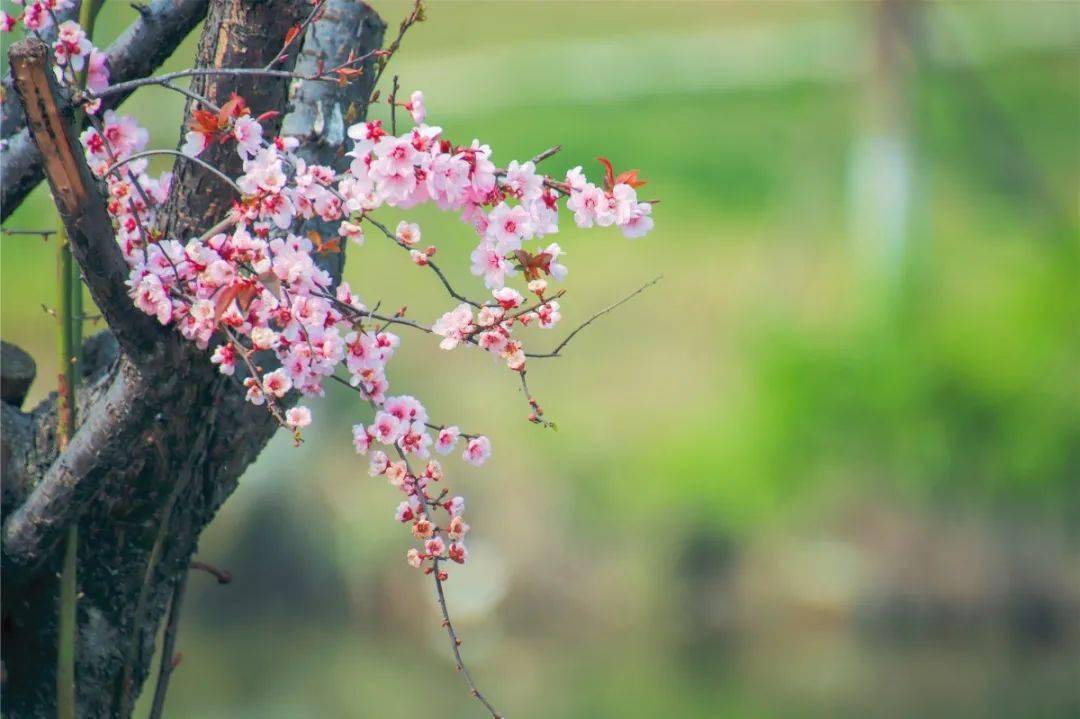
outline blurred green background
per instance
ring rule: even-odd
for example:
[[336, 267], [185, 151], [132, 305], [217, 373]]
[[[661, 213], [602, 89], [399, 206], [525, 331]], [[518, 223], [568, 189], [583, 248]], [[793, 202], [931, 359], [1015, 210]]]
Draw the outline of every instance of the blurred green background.
[[[905, 3], [434, 2], [393, 63], [405, 89], [424, 88], [431, 121], [453, 138], [489, 141], [500, 164], [563, 143], [545, 169], [555, 174], [604, 154], [619, 168], [639, 167], [657, 204], [655, 233], [638, 242], [564, 221], [559, 241], [569, 254], [565, 328], [661, 272], [665, 280], [576, 339], [563, 359], [531, 364], [530, 383], [560, 432], [530, 426], [514, 376], [476, 352], [441, 353], [427, 337], [407, 335], [390, 374], [394, 389], [425, 399], [434, 416], [492, 436], [495, 457], [479, 471], [451, 459], [447, 473], [469, 503], [471, 563], [447, 584], [467, 656], [482, 688], [510, 717], [1071, 717], [1080, 715], [1080, 251], [1080, 4], [1067, 2]], [[183, 657], [168, 698], [173, 717], [341, 717], [482, 716], [453, 668], [429, 585], [402, 561], [410, 539], [391, 517], [398, 498], [351, 451], [347, 427], [370, 411], [332, 386], [302, 449], [280, 436], [267, 449], [203, 537], [198, 558], [233, 571], [231, 586], [193, 575], [179, 641]], [[37, 239], [5, 237], [2, 247], [2, 332], [40, 362], [34, 402], [51, 389], [53, 328], [40, 306], [53, 302], [53, 248]], [[430, 320], [450, 306], [438, 283], [373, 237], [349, 256], [347, 277], [362, 296]], [[418, 221], [454, 278], [475, 288], [466, 259], [475, 239], [453, 217], [413, 210], [383, 217]], [[154, 146], [175, 146], [182, 98], [147, 89], [126, 106], [151, 128]], [[54, 222], [41, 188], [8, 225], [39, 228]], [[98, 25], [105, 43], [135, 16], [128, 3], [108, 1]], [[407, 6], [375, 2], [393, 29]], [[193, 36], [169, 63], [172, 70], [191, 63]], [[533, 330], [535, 348], [562, 335]]]

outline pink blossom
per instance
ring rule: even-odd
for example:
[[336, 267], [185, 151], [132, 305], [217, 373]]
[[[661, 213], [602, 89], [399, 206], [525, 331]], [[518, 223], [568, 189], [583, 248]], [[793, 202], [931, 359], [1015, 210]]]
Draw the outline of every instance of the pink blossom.
[[293, 384], [291, 379], [284, 370], [280, 368], [264, 375], [263, 381], [263, 390], [265, 394], [281, 398], [292, 388]]
[[211, 357], [211, 363], [220, 365], [219, 368], [220, 373], [224, 375], [233, 375], [235, 370], [235, 351], [231, 344], [223, 344], [216, 347]]
[[450, 540], [455, 541], [460, 541], [468, 533], [470, 526], [464, 522], [460, 516], [454, 516], [449, 523], [447, 529], [447, 535]]
[[421, 238], [421, 232], [419, 224], [400, 221], [396, 229], [395, 236], [400, 243], [407, 245], [413, 245], [419, 242]]
[[447, 511], [453, 516], [458, 516], [462, 515], [465, 509], [465, 501], [463, 497], [459, 496], [454, 496], [447, 504]]
[[473, 251], [470, 256], [472, 263], [471, 273], [478, 276], [483, 276], [485, 284], [488, 288], [500, 288], [504, 286], [506, 276], [514, 274], [513, 264], [504, 257], [504, 253], [500, 252], [496, 244], [488, 240], [484, 240]]
[[185, 133], [185, 141], [181, 148], [181, 152], [186, 155], [192, 157], [198, 157], [206, 148], [210, 144], [211, 137], [207, 134], [192, 130]]
[[463, 453], [462, 458], [469, 463], [478, 466], [482, 465], [491, 455], [491, 444], [487, 437], [483, 436], [479, 436], [469, 440]]
[[440, 343], [440, 348], [447, 350], [454, 349], [458, 344], [467, 338], [472, 328], [472, 309], [467, 303], [462, 303], [453, 310], [444, 314], [432, 326], [432, 332], [444, 338]]
[[91, 91], [97, 93], [108, 87], [110, 79], [110, 73], [108, 65], [108, 56], [97, 48], [93, 48], [90, 54], [87, 76], [87, 88]]
[[364, 425], [360, 424], [355, 424], [352, 428], [353, 443], [357, 454], [366, 454], [369, 448], [372, 440], [371, 436], [367, 431]]
[[652, 207], [652, 203], [644, 202], [638, 204], [634, 212], [632, 212], [628, 220], [620, 226], [625, 237], [632, 238], [639, 238], [651, 231], [654, 225], [654, 221], [651, 217]]
[[540, 327], [547, 329], [551, 328], [561, 319], [560, 306], [557, 301], [550, 301], [538, 307], [536, 311], [538, 318]]
[[248, 114], [235, 119], [232, 130], [232, 135], [237, 142], [237, 151], [241, 158], [246, 160], [256, 155], [259, 151], [263, 135], [263, 129], [260, 123]]
[[389, 460], [386, 454], [379, 450], [371, 452], [369, 463], [369, 474], [372, 476], [379, 476], [385, 473], [389, 466]]
[[0, 11], [0, 32], [8, 33], [12, 31], [16, 23], [16, 18], [4, 11]]
[[425, 552], [428, 556], [435, 557], [441, 557], [445, 552], [445, 545], [444, 540], [440, 537], [433, 537], [427, 540], [424, 545]]
[[464, 564], [468, 558], [468, 552], [464, 544], [460, 543], [451, 543], [448, 549], [448, 558], [459, 564]]
[[410, 94], [410, 100], [405, 107], [409, 111], [414, 122], [419, 124], [424, 122], [426, 117], [426, 110], [424, 102], [424, 97], [422, 91], [416, 90]]
[[488, 226], [486, 237], [493, 241], [501, 254], [521, 248], [522, 240], [529, 239], [532, 235], [532, 229], [529, 214], [521, 205], [510, 207], [505, 203], [501, 203], [488, 215]]
[[558, 262], [558, 258], [565, 254], [557, 243], [552, 243], [543, 251], [550, 259], [548, 265], [548, 273], [557, 281], [563, 281], [568, 273], [568, 269], [563, 265]]
[[34, 31], [40, 31], [50, 26], [52, 22], [47, 3], [40, 1], [27, 5], [22, 17], [23, 23], [27, 30]]
[[364, 232], [361, 226], [348, 220], [343, 220], [339, 226], [338, 231], [342, 236], [357, 244], [359, 246], [363, 245], [364, 239]]
[[492, 291], [494, 299], [498, 301], [502, 308], [508, 310], [513, 309], [521, 305], [524, 299], [519, 292], [512, 288], [508, 287]]
[[595, 224], [602, 226], [610, 226], [614, 221], [614, 214], [611, 210], [608, 199], [602, 189], [592, 184], [586, 184], [581, 190], [572, 190], [567, 203], [567, 208], [574, 212], [575, 223], [580, 227], [585, 228], [591, 227]]
[[455, 426], [451, 426], [440, 429], [436, 440], [435, 447], [436, 451], [445, 455], [450, 453], [454, 448], [460, 436], [460, 430]]
[[434, 157], [429, 165], [426, 181], [429, 194], [439, 207], [444, 210], [459, 209], [467, 198], [467, 192], [471, 185], [470, 180], [470, 166], [462, 154], [452, 155], [444, 152]]
[[384, 444], [393, 444], [400, 438], [407, 428], [407, 424], [388, 412], [380, 411], [376, 416], [372, 425], [370, 426], [369, 431], [374, 437]]
[[61, 66], [69, 65], [76, 72], [81, 71], [85, 63], [85, 58], [91, 53], [92, 45], [81, 27], [76, 21], [68, 20], [58, 25], [57, 38], [53, 45], [54, 54], [57, 64]]
[[535, 172], [535, 163], [529, 161], [519, 165], [518, 161], [511, 161], [507, 167], [505, 179], [505, 186], [509, 193], [524, 203], [532, 202], [540, 198], [543, 188], [543, 178]]
[[508, 340], [506, 335], [499, 331], [487, 331], [479, 334], [477, 338], [478, 345], [483, 349], [496, 354], [500, 354], [506, 347]]
[[311, 412], [307, 407], [301, 406], [296, 406], [287, 410], [285, 414], [287, 426], [292, 429], [296, 429], [305, 427], [311, 424], [312, 418]]

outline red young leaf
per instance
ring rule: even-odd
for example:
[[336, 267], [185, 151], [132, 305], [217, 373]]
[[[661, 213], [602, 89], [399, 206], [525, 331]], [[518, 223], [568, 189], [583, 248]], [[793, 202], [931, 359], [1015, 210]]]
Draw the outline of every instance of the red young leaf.
[[289, 46], [293, 40], [300, 31], [301, 27], [299, 23], [290, 27], [287, 33], [284, 40], [284, 46]]
[[224, 289], [218, 297], [215, 306], [215, 314], [214, 312], [215, 324], [219, 322], [222, 316], [227, 310], [229, 306], [236, 297], [240, 288], [234, 284], [234, 286]]
[[615, 183], [614, 180], [614, 173], [611, 161], [604, 157], [598, 157], [597, 160], [605, 167], [605, 173], [604, 186], [606, 190], [610, 192], [613, 188]]
[[646, 181], [639, 179], [638, 175], [639, 169], [633, 169], [619, 174], [614, 181], [615, 184], [626, 184], [636, 189], [646, 184]]

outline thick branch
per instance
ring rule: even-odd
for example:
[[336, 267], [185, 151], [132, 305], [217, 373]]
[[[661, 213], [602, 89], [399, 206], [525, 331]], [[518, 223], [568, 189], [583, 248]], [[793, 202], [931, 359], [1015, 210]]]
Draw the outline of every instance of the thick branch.
[[134, 308], [126, 290], [128, 268], [115, 241], [113, 228], [100, 192], [88, 166], [71, 117], [71, 107], [61, 107], [58, 88], [49, 66], [49, 51], [44, 43], [36, 39], [28, 39], [11, 46], [9, 54], [16, 89], [22, 98], [31, 135], [34, 141], [44, 152], [43, 166], [60, 214], [68, 233], [73, 254], [80, 266], [91, 294], [124, 351], [136, 360], [147, 359], [163, 337], [163, 330], [148, 316]]
[[[345, 133], [348, 124], [366, 117], [367, 103], [373, 88], [375, 58], [371, 57], [361, 65], [364, 74], [347, 85], [315, 82], [295, 82], [290, 95], [294, 109], [284, 118], [281, 134], [296, 136], [302, 143], [297, 153], [309, 164], [328, 165], [339, 171], [344, 169], [343, 157], [348, 143]], [[352, 0], [328, 0], [320, 17], [307, 30], [296, 66], [297, 71], [306, 75], [315, 75], [321, 67], [335, 67], [348, 61], [350, 56], [361, 57], [381, 47], [386, 25], [368, 5]], [[330, 271], [336, 281], [340, 278], [344, 265], [344, 246], [341, 253], [323, 255], [319, 258], [321, 266]], [[338, 224], [325, 222], [316, 216], [305, 223], [302, 232], [315, 231], [326, 239], [336, 233]]]
[[[111, 82], [117, 83], [148, 75], [169, 57], [186, 36], [205, 16], [209, 0], [155, 0], [140, 10], [140, 16], [107, 50]], [[4, 178], [0, 200], [0, 216], [5, 219], [15, 210], [25, 197], [43, 178], [40, 153], [31, 140], [22, 114], [13, 108], [17, 101], [5, 99], [4, 110], [3, 136], [9, 143], [0, 155], [0, 173]], [[116, 108], [130, 93], [123, 93], [106, 98], [102, 104], [105, 109]]]
[[3, 556], [9, 570], [30, 567], [47, 557], [66, 529], [78, 516], [100, 487], [102, 482], [93, 480], [115, 464], [124, 462], [125, 443], [128, 451], [155, 408], [147, 401], [147, 385], [142, 376], [129, 364], [125, 364], [113, 379], [104, 397], [93, 405], [66, 449], [51, 466], [22, 505], [5, 521], [3, 529]]

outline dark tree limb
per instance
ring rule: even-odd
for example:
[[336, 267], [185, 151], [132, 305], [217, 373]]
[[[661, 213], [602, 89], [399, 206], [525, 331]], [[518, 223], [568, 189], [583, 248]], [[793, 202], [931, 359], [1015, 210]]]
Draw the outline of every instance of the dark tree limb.
[[17, 408], [21, 406], [36, 375], [36, 365], [31, 356], [16, 346], [6, 342], [0, 342], [0, 400]]
[[129, 271], [116, 242], [111, 220], [107, 213], [104, 199], [88, 166], [74, 126], [70, 104], [62, 104], [61, 94], [49, 65], [49, 48], [40, 40], [29, 38], [13, 45], [8, 52], [16, 90], [24, 103], [28, 127], [35, 144], [44, 149], [43, 167], [59, 212], [67, 230], [73, 255], [81, 267], [88, 289], [125, 353], [137, 360], [147, 359], [153, 354], [165, 331], [153, 320], [133, 306], [125, 286]]
[[[7, 716], [53, 716], [55, 665], [55, 572], [58, 554], [54, 537], [76, 518], [79, 526], [78, 707], [80, 717], [126, 716], [149, 672], [157, 630], [180, 578], [187, 572], [200, 533], [277, 428], [268, 413], [245, 402], [234, 383], [219, 374], [204, 353], [170, 332], [158, 334], [152, 362], [134, 360], [127, 351], [108, 359], [105, 373], [87, 385], [78, 399], [85, 423], [58, 459], [55, 441], [55, 409], [49, 400], [28, 416], [4, 405], [5, 431], [10, 415], [24, 441], [40, 437], [30, 451], [5, 452], [5, 481], [9, 470], [27, 479], [12, 511], [5, 487], [3, 535], [31, 538], [26, 544], [5, 544], [3, 596], [5, 665], [4, 709]], [[199, 47], [198, 66], [264, 66], [282, 46], [286, 32], [310, 6], [290, 0], [213, 0]], [[179, 171], [167, 215], [172, 236], [216, 223], [222, 210], [203, 170], [187, 165]], [[353, 42], [357, 55], [381, 44], [382, 25], [366, 5], [340, 0], [346, 11], [334, 17], [352, 30], [333, 30], [329, 13], [320, 21], [326, 33], [310, 27], [303, 46], [306, 52], [339, 52], [339, 43]], [[220, 99], [240, 88], [257, 112], [285, 107], [285, 85], [263, 80], [247, 88], [229, 78], [216, 78], [198, 91]], [[311, 160], [338, 165], [338, 148], [318, 141], [321, 131], [295, 124], [298, 133], [320, 149]], [[345, 106], [368, 94], [372, 72], [355, 85], [334, 89], [342, 95], [324, 99]], [[63, 163], [50, 165], [59, 177], [81, 177]], [[76, 253], [85, 273], [100, 257]], [[107, 356], [88, 349], [86, 365], [101, 364]], [[58, 187], [58, 202], [71, 202], [72, 190]], [[212, 159], [232, 172], [232, 156]], [[333, 256], [332, 269], [340, 271], [340, 255]], [[87, 219], [75, 220], [85, 236]], [[309, 102], [298, 92], [298, 105]]]
[[[166, 60], [187, 35], [206, 15], [208, 0], [154, 0], [107, 50], [111, 82], [116, 83], [146, 76]], [[4, 78], [5, 96], [3, 111], [2, 134], [9, 144], [0, 154], [0, 173], [4, 178], [0, 195], [0, 218], [5, 219], [15, 210], [25, 197], [44, 177], [40, 153], [31, 140], [24, 117], [13, 92], [10, 78]], [[116, 108], [128, 95], [120, 94], [104, 99], [103, 109]]]

